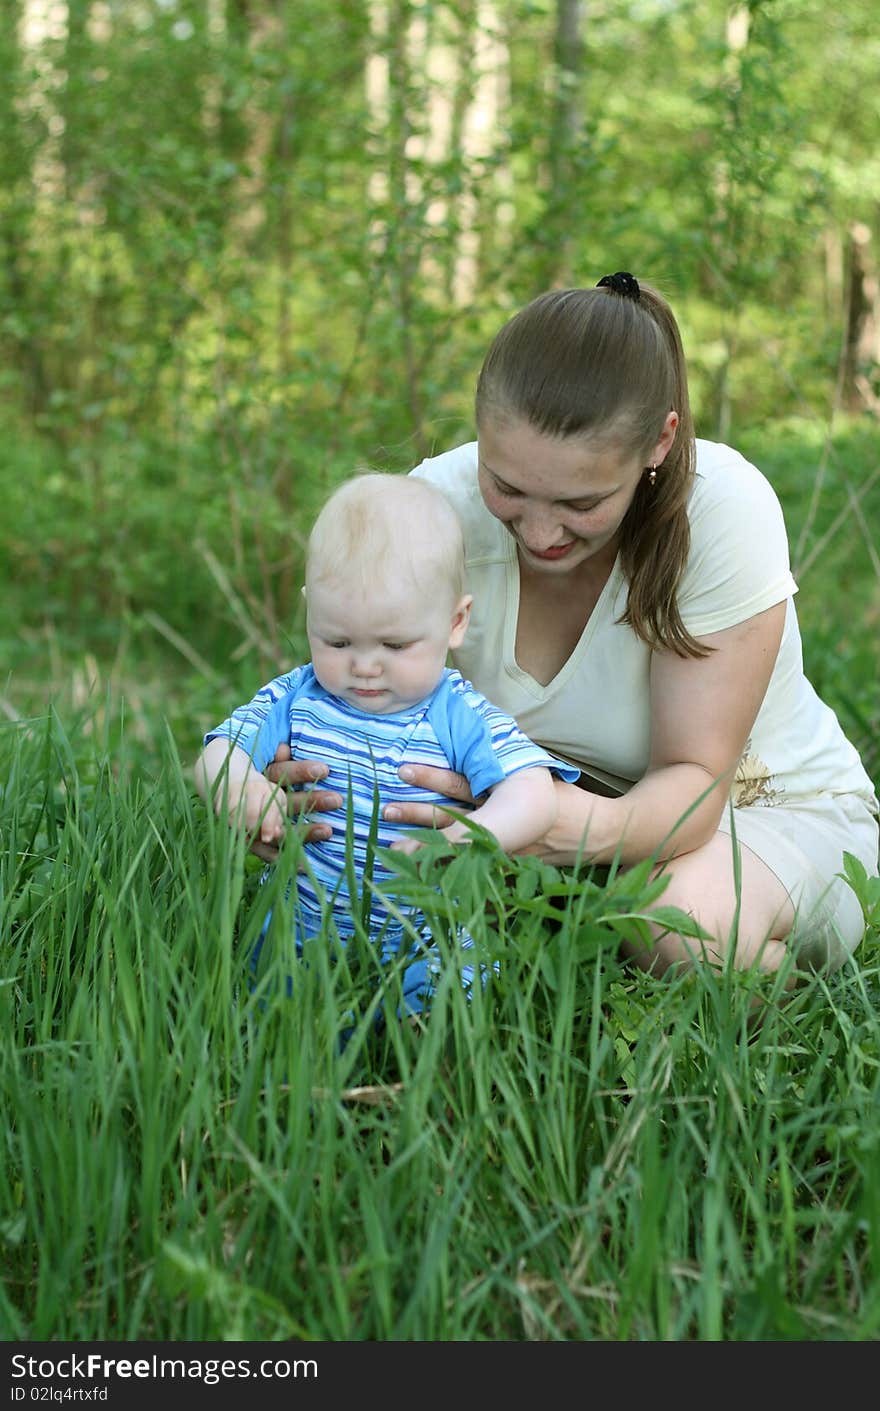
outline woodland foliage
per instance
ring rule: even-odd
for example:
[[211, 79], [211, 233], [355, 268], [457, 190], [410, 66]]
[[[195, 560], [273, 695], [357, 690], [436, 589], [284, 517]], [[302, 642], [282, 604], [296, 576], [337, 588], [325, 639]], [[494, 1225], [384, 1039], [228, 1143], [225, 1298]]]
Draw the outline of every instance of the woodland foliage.
[[878, 397], [877, 150], [873, 97], [880, 41], [870, 4], [845, 0], [831, 11], [816, 0], [601, 0], [446, 0], [314, 0], [5, 0], [0, 9], [0, 429], [5, 443], [0, 568], [15, 587], [9, 607], [33, 628], [88, 622], [92, 650], [115, 646], [125, 614], [159, 613], [173, 631], [221, 650], [202, 609], [207, 596], [219, 594], [269, 662], [296, 626], [301, 538], [319, 496], [357, 464], [398, 470], [472, 435], [473, 381], [489, 336], [521, 303], [552, 284], [593, 283], [606, 271], [627, 267], [667, 292], [683, 321], [700, 434], [724, 437], [792, 415], [827, 426], [842, 412], [875, 418]]

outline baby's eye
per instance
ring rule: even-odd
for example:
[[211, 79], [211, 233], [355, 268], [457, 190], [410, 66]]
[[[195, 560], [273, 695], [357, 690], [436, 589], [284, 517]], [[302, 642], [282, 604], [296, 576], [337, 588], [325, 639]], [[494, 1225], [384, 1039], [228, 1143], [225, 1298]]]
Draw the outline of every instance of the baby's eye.
[[342, 649], [348, 646], [348, 642], [344, 639], [339, 640], [327, 641], [324, 644], [331, 649]]
[[388, 650], [393, 651], [403, 651], [413, 644], [409, 642], [386, 642], [382, 645]]

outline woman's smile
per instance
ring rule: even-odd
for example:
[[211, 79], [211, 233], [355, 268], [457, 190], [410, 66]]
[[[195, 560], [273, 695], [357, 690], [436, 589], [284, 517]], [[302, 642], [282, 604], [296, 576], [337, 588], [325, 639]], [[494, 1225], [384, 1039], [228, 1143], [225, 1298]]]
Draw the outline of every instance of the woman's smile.
[[553, 562], [565, 558], [574, 547], [576, 540], [572, 539], [561, 545], [554, 546], [545, 550], [538, 550], [530, 548], [528, 544], [521, 541], [521, 546], [530, 557], [544, 561]]

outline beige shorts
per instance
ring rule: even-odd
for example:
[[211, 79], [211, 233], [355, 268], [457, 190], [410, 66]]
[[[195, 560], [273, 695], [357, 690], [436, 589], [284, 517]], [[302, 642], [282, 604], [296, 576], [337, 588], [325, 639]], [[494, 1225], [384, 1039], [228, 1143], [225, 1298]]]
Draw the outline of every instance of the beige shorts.
[[[870, 876], [878, 875], [878, 822], [864, 797], [849, 795], [826, 795], [789, 804], [764, 807], [738, 807], [733, 810], [736, 838], [768, 865], [789, 893], [797, 915], [788, 943], [808, 968], [828, 970], [838, 969], [855, 950], [864, 935], [865, 924], [861, 906], [849, 883], [835, 875], [843, 869], [843, 851], [850, 852], [861, 861]], [[731, 816], [729, 808], [720, 822], [720, 831], [731, 834]]]

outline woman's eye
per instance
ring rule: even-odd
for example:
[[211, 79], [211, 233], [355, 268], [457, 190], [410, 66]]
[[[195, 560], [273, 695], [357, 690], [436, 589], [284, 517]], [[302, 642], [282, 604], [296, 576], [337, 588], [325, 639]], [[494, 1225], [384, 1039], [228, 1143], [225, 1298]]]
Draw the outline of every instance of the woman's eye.
[[520, 496], [521, 492], [503, 483], [496, 480], [495, 485], [497, 492], [506, 497], [511, 498]]

